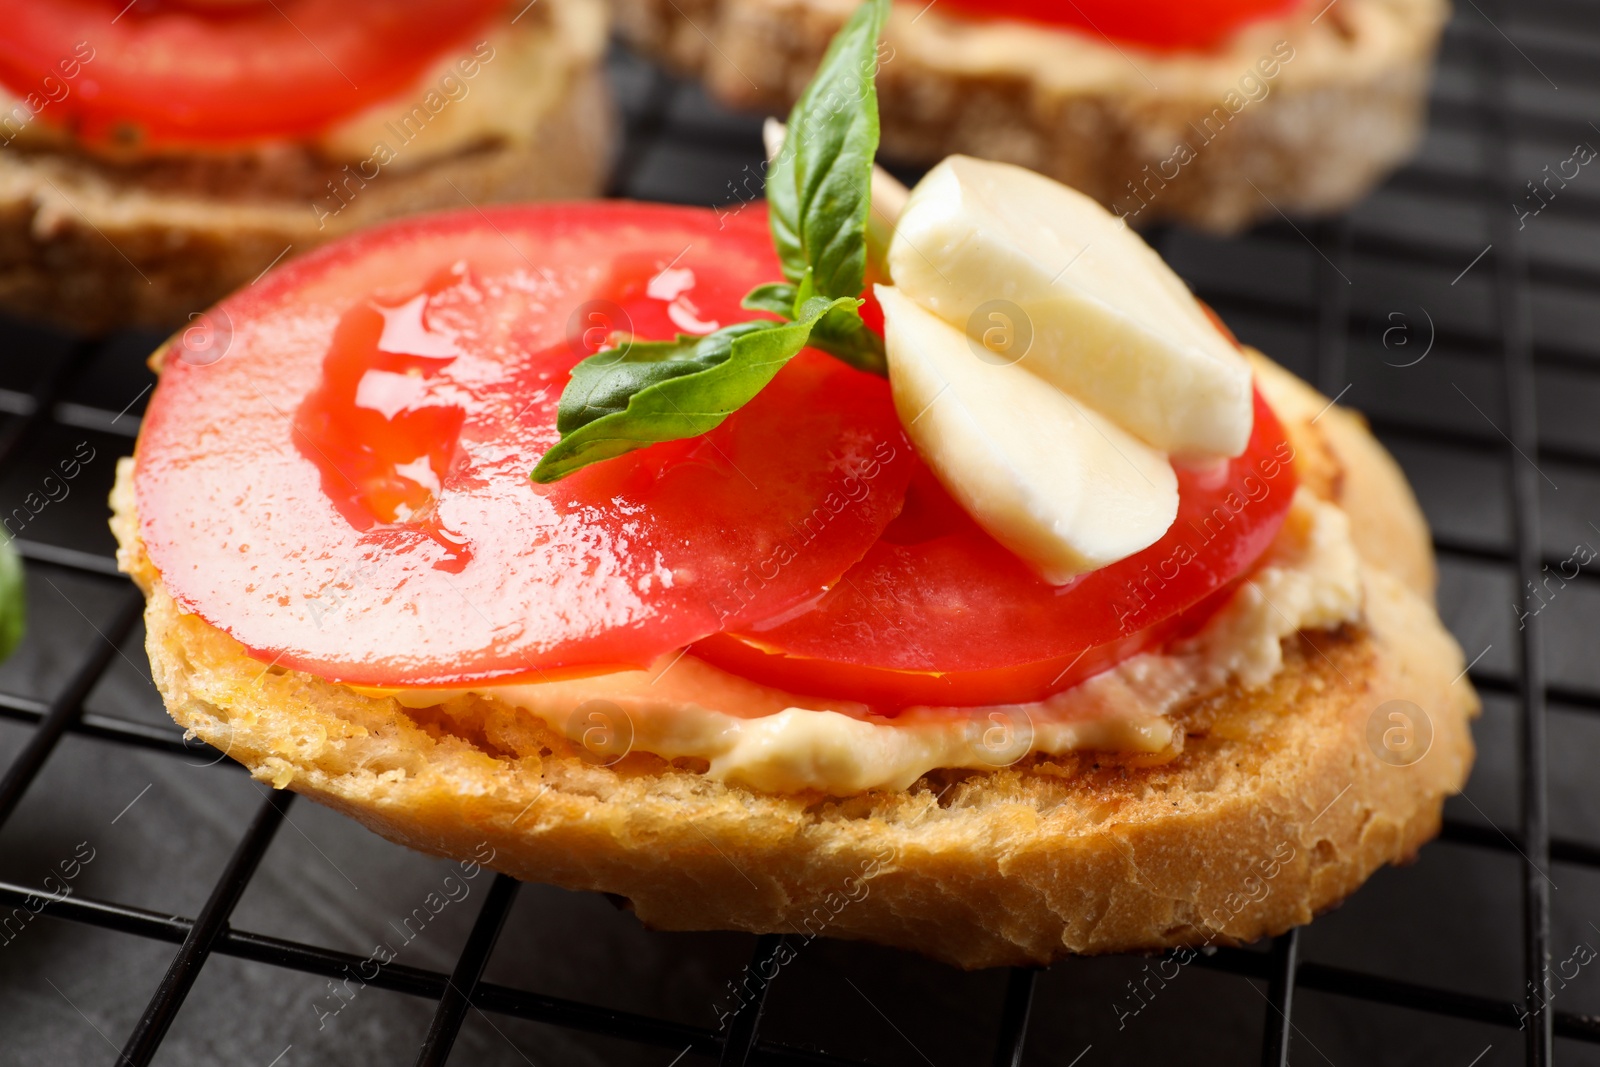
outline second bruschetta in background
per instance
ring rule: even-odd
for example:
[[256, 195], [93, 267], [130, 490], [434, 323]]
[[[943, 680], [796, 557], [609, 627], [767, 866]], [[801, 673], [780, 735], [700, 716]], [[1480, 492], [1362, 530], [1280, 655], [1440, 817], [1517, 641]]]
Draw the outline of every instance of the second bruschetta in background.
[[[1420, 137], [1434, 54], [1448, 10], [1444, 0], [1212, 0], [1198, 4], [1168, 0], [992, 0], [897, 0], [878, 57], [884, 157], [926, 166], [954, 153], [1016, 163], [1074, 186], [1137, 226], [1169, 217], [1209, 230], [1230, 232], [1274, 213], [1323, 213], [1345, 208], [1412, 153]], [[808, 81], [830, 36], [855, 6], [847, 0], [611, 0], [623, 38], [682, 73], [703, 75], [713, 94], [734, 105], [772, 110], [788, 107]]]
[[606, 41], [606, 16], [599, 0], [546, 0], [527, 6], [498, 0], [331, 3], [326, 0], [200, 4], [3, 0], [0, 48], [0, 308], [87, 333], [132, 326], [170, 327], [256, 277], [272, 264], [360, 226], [413, 212], [508, 200], [585, 197], [599, 192], [610, 163], [613, 117], [598, 64]]

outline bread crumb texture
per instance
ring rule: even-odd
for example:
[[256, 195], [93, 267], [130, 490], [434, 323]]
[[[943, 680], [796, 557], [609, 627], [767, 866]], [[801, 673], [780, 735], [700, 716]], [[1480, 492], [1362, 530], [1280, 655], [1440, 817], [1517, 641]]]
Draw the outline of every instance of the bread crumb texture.
[[[1261, 688], [1230, 687], [1190, 701], [1172, 713], [1186, 735], [1180, 755], [1155, 767], [1105, 752], [1031, 757], [1003, 770], [930, 772], [906, 790], [847, 797], [766, 794], [708, 779], [701, 764], [635, 753], [604, 767], [533, 716], [470, 695], [418, 710], [250, 658], [232, 638], [175, 605], [139, 543], [132, 488], [133, 460], [123, 460], [112, 499], [120, 563], [147, 592], [147, 646], [156, 683], [175, 721], [277, 788], [290, 788], [342, 811], [385, 837], [428, 853], [459, 858], [493, 847], [496, 868], [523, 879], [622, 895], [645, 924], [662, 929], [733, 929], [859, 939], [914, 950], [963, 968], [1044, 963], [1066, 955], [1242, 943], [1284, 931], [1339, 903], [1381, 864], [1407, 862], [1438, 829], [1443, 798], [1461, 790], [1474, 757], [1468, 722], [1478, 709], [1459, 650], [1435, 616], [1426, 526], [1398, 469], [1353, 414], [1335, 407], [1310, 424], [1326, 400], [1257, 356], [1258, 381], [1291, 428], [1304, 483], [1346, 508], [1365, 558], [1366, 617], [1363, 624], [1285, 638], [1283, 670]], [[1432, 740], [1424, 755], [1400, 766], [1370, 739], [1382, 706], [1399, 699], [1420, 708]]]

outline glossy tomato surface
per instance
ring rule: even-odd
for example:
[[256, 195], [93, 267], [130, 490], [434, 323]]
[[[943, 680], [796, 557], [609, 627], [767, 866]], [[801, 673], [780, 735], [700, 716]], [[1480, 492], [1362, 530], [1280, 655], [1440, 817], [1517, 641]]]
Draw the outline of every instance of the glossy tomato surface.
[[228, 4], [157, 0], [0, 0], [0, 83], [31, 106], [39, 121], [70, 128], [86, 140], [155, 145], [309, 134], [410, 88], [435, 61], [456, 50], [473, 71], [493, 52], [487, 42], [475, 49], [489, 17], [506, 7], [504, 0], [240, 0]]
[[696, 645], [696, 654], [735, 673], [796, 692], [861, 700], [886, 712], [912, 705], [970, 706], [1034, 701], [1071, 686], [1143, 650], [1195, 629], [1221, 603], [1236, 580], [1261, 556], [1282, 524], [1297, 483], [1292, 466], [1293, 452], [1275, 415], [1257, 392], [1252, 439], [1242, 456], [1202, 470], [1178, 470], [1180, 501], [1177, 521], [1160, 541], [1134, 556], [1054, 588], [1044, 582], [967, 517], [924, 468], [913, 475], [903, 512], [874, 547], [813, 609], [775, 625], [719, 635]]
[[1283, 15], [1300, 5], [1301, 0], [1064, 0], [946, 0], [952, 9], [971, 16], [1019, 19], [1074, 28], [1098, 36], [1163, 50], [1204, 49], [1215, 46], [1244, 25], [1260, 19]]
[[748, 626], [813, 600], [864, 554], [899, 510], [914, 460], [882, 381], [815, 352], [802, 353], [750, 404], [703, 438], [652, 446], [541, 487], [527, 477], [538, 457], [557, 440], [555, 408], [570, 367], [617, 330], [653, 339], [751, 317], [738, 303], [754, 282], [780, 277], [761, 211], [722, 223], [712, 211], [606, 202], [485, 210], [404, 221], [342, 241], [276, 271], [211, 311], [209, 321], [171, 341], [137, 449], [136, 491], [145, 546], [179, 603], [235, 637], [260, 658], [336, 680], [372, 686], [450, 686], [637, 667], [727, 626]]

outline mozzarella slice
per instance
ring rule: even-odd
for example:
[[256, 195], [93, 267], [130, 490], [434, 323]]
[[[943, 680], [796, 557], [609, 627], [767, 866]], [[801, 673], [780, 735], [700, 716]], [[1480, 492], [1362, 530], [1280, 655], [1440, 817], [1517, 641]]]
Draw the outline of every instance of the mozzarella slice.
[[1219, 332], [1184, 284], [1137, 234], [1091, 199], [1055, 181], [1016, 166], [953, 156], [938, 165], [915, 187], [899, 221], [887, 256], [892, 279], [907, 297], [976, 337], [1020, 308], [1032, 336], [1024, 360], [1029, 370], [1084, 401], [1157, 449], [1190, 457], [1238, 456], [1249, 442], [1253, 413], [1250, 368], [1238, 350]]
[[952, 496], [980, 525], [1051, 584], [1062, 584], [1074, 577], [1124, 558], [1159, 540], [1175, 520], [1178, 503], [1177, 480], [1166, 456], [1023, 367], [997, 358], [958, 329], [917, 305], [894, 287], [876, 287], [883, 310], [892, 395], [901, 421], [917, 450]]

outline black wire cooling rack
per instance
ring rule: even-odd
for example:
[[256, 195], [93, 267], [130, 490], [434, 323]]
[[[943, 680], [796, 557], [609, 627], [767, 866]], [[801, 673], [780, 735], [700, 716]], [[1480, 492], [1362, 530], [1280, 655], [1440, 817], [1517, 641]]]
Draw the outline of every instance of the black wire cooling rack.
[[[650, 933], [602, 899], [485, 876], [393, 963], [363, 967], [376, 934], [393, 939], [446, 867], [248, 779], [218, 753], [184, 740], [159, 709], [141, 648], [140, 596], [114, 569], [102, 504], [116, 456], [128, 452], [151, 381], [139, 362], [154, 336], [84, 345], [11, 322], [0, 336], [0, 505], [28, 563], [33, 632], [0, 679], [0, 1063], [446, 1063], [627, 1064], [1060, 1064], [1171, 1062], [1539, 1064], [1600, 1061], [1600, 981], [1586, 967], [1600, 938], [1600, 806], [1590, 754], [1600, 753], [1600, 590], [1580, 552], [1600, 540], [1600, 169], [1572, 163], [1576, 145], [1600, 145], [1600, 9], [1550, 0], [1502, 9], [1468, 0], [1448, 31], [1427, 140], [1416, 160], [1348, 216], [1315, 224], [1278, 218], [1232, 241], [1165, 229], [1151, 239], [1238, 333], [1367, 415], [1410, 474], [1437, 533], [1443, 614], [1472, 659], [1471, 678], [1485, 696], [1477, 773], [1416, 867], [1381, 872], [1343, 908], [1265, 946], [1207, 952], [1179, 977], [1151, 982], [1151, 959], [1070, 960], [1047, 970], [963, 975], [899, 952], [820, 941], [722, 1028], [713, 1009], [743, 965], [776, 951], [776, 937]], [[707, 205], [732, 203], [760, 152], [757, 119], [728, 113], [620, 51], [609, 62], [628, 128], [613, 193]]]

